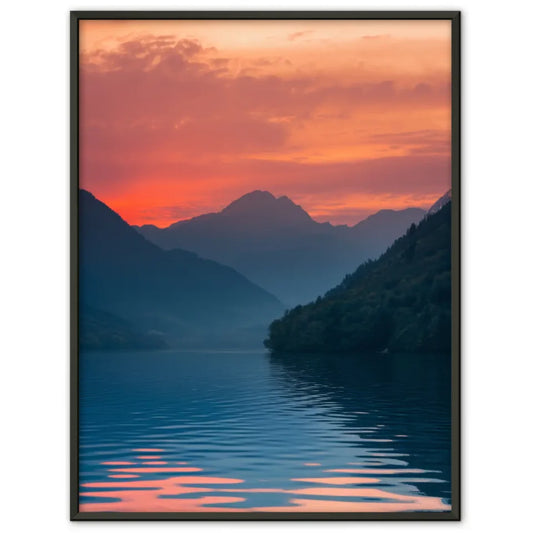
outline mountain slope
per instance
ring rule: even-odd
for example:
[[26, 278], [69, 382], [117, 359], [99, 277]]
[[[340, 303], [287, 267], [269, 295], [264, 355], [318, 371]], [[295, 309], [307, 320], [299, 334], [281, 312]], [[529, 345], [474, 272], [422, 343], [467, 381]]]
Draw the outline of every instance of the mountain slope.
[[199, 257], [193, 253], [181, 250], [163, 251], [140, 235], [114, 212], [88, 192], [81, 190], [79, 194], [80, 258], [80, 302], [82, 309], [87, 307], [115, 315], [132, 323], [144, 330], [155, 330], [163, 333], [165, 338], [181, 345], [204, 345], [222, 340], [230, 345], [244, 342], [257, 327], [257, 333], [283, 308], [278, 300], [231, 268]]
[[437, 212], [444, 206], [449, 202], [450, 202], [452, 198], [451, 194], [451, 189], [449, 189], [446, 193], [437, 200], [430, 208], [427, 213], [427, 215], [435, 214]]
[[305, 306], [299, 306], [286, 313], [284, 317], [272, 323], [265, 345], [273, 352], [299, 353], [312, 352], [341, 353], [374, 352], [384, 350], [399, 352], [446, 352], [451, 348], [451, 202], [447, 202], [434, 214], [427, 217], [418, 226], [412, 225], [405, 235], [396, 241], [378, 260], [365, 262], [352, 274], [347, 276], [341, 284], [313, 303]]
[[344, 273], [354, 269], [364, 260], [376, 257], [381, 253], [414, 222], [418, 222], [425, 214], [421, 209], [408, 209], [401, 211], [384, 210], [377, 213], [353, 227], [332, 225], [328, 223], [317, 223], [302, 209], [285, 196], [277, 198], [267, 191], [254, 191], [236, 200], [218, 213], [211, 213], [173, 224], [167, 228], [161, 229], [151, 225], [137, 228], [140, 233], [163, 249], [182, 248], [232, 267], [275, 295], [282, 301], [293, 305], [310, 301], [341, 280]]
[[79, 340], [80, 349], [154, 349], [165, 348], [167, 345], [161, 334], [151, 331], [144, 331], [130, 322], [110, 313], [98, 310], [86, 306], [80, 309]]

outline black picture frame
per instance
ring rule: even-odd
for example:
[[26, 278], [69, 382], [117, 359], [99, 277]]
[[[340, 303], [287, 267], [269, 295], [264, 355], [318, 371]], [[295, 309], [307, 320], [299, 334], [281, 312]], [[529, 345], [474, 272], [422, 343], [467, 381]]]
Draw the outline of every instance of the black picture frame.
[[[457, 521], [461, 519], [461, 262], [461, 24], [461, 11], [96, 11], [70, 11], [70, 521], [97, 521], [198, 520], [202, 521], [225, 520], [245, 520], [252, 521], [292, 520], [422, 521]], [[451, 440], [451, 510], [444, 512], [396, 512], [386, 513], [320, 512], [268, 513], [246, 512], [179, 513], [173, 512], [79, 512], [79, 505], [79, 323], [78, 294], [79, 280], [78, 257], [79, 248], [78, 235], [79, 142], [79, 102], [78, 97], [79, 81], [79, 20], [139, 20], [183, 19], [196, 20], [300, 20], [451, 20], [451, 46], [452, 83], [451, 90], [451, 167], [453, 196], [452, 209], [452, 324], [451, 413], [452, 417]]]

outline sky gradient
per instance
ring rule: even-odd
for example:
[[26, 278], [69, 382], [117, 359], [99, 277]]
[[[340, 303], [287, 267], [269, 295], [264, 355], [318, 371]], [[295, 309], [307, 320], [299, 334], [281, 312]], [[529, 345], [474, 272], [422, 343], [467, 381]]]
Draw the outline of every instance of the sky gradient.
[[382, 208], [428, 207], [451, 186], [451, 21], [80, 21], [80, 186], [92, 192], [131, 224], [150, 223], [165, 227], [175, 221], [218, 210], [245, 193], [258, 189], [267, 190], [278, 196], [287, 195], [319, 221], [351, 225]]

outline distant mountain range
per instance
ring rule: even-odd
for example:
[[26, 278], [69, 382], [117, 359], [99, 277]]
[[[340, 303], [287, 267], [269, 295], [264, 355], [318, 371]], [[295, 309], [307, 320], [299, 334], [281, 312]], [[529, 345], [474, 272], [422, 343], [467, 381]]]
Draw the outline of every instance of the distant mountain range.
[[449, 352], [451, 345], [451, 202], [443, 200], [418, 226], [413, 224], [378, 260], [365, 262], [352, 274], [346, 276], [342, 283], [311, 304], [296, 307], [271, 324], [266, 346], [274, 353], [353, 353], [394, 351], [403, 353], [428, 352]]
[[315, 222], [306, 211], [285, 196], [277, 198], [267, 191], [254, 191], [238, 199], [219, 212], [207, 214], [175, 223], [164, 229], [151, 225], [136, 227], [139, 233], [155, 244], [166, 250], [180, 248], [232, 267], [285, 303], [291, 305], [305, 303], [312, 300], [340, 281], [346, 273], [352, 271], [365, 260], [377, 257], [413, 223], [419, 222], [425, 215], [425, 210], [413, 208], [398, 211], [382, 210], [353, 226]]
[[180, 249], [165, 251], [148, 241], [130, 226], [117, 214], [87, 191], [79, 190], [79, 265], [80, 345], [88, 347], [112, 347], [151, 346], [168, 344], [182, 346], [229, 346], [257, 344], [257, 340], [266, 330], [266, 325], [284, 309], [279, 300], [231, 268]]

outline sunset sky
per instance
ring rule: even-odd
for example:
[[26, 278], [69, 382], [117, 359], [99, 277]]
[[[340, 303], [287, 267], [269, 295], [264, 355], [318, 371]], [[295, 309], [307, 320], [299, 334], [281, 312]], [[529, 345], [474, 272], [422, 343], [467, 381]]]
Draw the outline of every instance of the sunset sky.
[[178, 220], [218, 210], [243, 194], [258, 189], [288, 196], [318, 220], [351, 225], [382, 208], [399, 209], [412, 206], [428, 207], [451, 186], [450, 143], [451, 115], [451, 22], [445, 21], [80, 21], [80, 186], [93, 193], [132, 224], [152, 223], [164, 227]]

